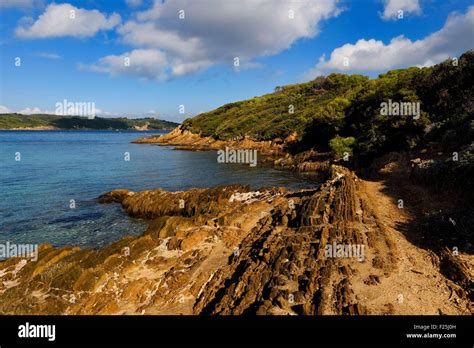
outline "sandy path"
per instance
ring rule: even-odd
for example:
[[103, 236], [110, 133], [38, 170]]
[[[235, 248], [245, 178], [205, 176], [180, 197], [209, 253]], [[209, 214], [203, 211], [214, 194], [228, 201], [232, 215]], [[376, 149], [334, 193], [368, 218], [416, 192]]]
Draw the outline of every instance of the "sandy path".
[[385, 187], [383, 181], [360, 181], [359, 188], [360, 198], [372, 209], [371, 213], [376, 220], [382, 234], [379, 239], [385, 239], [385, 246], [389, 246], [393, 255], [390, 265], [385, 265], [384, 269], [378, 272], [374, 268], [370, 267], [360, 269], [363, 276], [366, 271], [368, 276], [372, 274], [378, 276], [379, 283], [371, 286], [362, 282], [353, 282], [353, 289], [360, 302], [366, 306], [368, 313], [375, 314], [391, 313], [396, 314], [468, 314], [467, 302], [458, 297], [454, 290], [459, 287], [443, 276], [434, 262], [436, 258], [431, 252], [417, 247], [408, 241], [405, 236], [397, 227], [411, 219], [407, 209], [400, 209], [394, 199], [383, 193]]

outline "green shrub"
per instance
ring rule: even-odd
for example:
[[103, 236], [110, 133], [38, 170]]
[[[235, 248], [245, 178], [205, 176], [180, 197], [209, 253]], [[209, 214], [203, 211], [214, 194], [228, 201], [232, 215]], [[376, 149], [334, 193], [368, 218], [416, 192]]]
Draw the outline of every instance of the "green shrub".
[[352, 149], [355, 145], [356, 141], [354, 137], [348, 137], [344, 138], [344, 137], [337, 136], [335, 137], [329, 141], [329, 145], [331, 149], [335, 152], [337, 156], [342, 157], [345, 153], [352, 154]]

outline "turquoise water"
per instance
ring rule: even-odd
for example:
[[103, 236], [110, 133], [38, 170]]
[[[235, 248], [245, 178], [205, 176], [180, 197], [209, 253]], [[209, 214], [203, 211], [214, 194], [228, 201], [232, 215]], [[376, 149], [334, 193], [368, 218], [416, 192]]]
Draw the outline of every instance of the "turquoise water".
[[[0, 242], [23, 243], [51, 243], [55, 245], [75, 245], [85, 247], [97, 247], [119, 239], [125, 235], [138, 235], [147, 227], [144, 221], [127, 217], [118, 204], [100, 205], [95, 200], [102, 193], [118, 188], [127, 188], [134, 191], [157, 188], [161, 188], [172, 191], [234, 183], [248, 184], [254, 188], [266, 186], [284, 186], [292, 188], [307, 187], [309, 183], [295, 173], [259, 166], [253, 168], [246, 165], [217, 163], [217, 155], [214, 151], [196, 152], [175, 150], [171, 147], [130, 143], [133, 139], [152, 134], [151, 132], [81, 131], [0, 131]], [[125, 152], [130, 153], [130, 160], [125, 162]], [[71, 200], [74, 200], [75, 208], [71, 208]], [[20, 162], [14, 159], [19, 154]]]

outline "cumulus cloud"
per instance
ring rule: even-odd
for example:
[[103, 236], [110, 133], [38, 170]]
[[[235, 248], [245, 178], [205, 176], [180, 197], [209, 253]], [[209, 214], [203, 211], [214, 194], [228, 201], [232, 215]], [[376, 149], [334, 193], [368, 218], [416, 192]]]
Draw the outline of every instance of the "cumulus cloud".
[[[273, 55], [289, 47], [298, 39], [315, 37], [319, 31], [319, 22], [338, 15], [341, 11], [337, 5], [339, 0], [301, 1], [290, 2], [286, 0], [256, 0], [223, 1], [216, 6], [215, 0], [188, 1], [184, 0], [167, 1], [155, 0], [152, 7], [147, 10], [136, 13], [133, 20], [128, 21], [117, 30], [123, 42], [136, 48], [163, 52], [166, 57], [168, 76], [178, 76], [196, 72], [216, 64], [224, 64], [233, 65], [235, 57], [238, 57], [242, 69], [258, 66], [252, 60], [258, 57]], [[117, 64], [109, 64], [111, 73], [124, 73], [137, 72], [140, 77], [150, 70], [149, 78], [155, 78], [157, 72], [145, 65], [143, 69], [136, 67], [126, 70], [113, 68]], [[96, 64], [105, 69], [107, 65], [103, 61]], [[157, 64], [161, 65], [163, 57], [159, 56]], [[113, 56], [107, 56], [108, 62], [114, 60]], [[185, 17], [180, 20], [180, 15]]]
[[385, 4], [384, 11], [382, 14], [382, 18], [388, 20], [398, 19], [398, 10], [402, 10], [404, 15], [409, 14], [417, 14], [417, 15], [421, 14], [421, 8], [418, 0], [385, 0]]
[[464, 14], [456, 13], [449, 15], [442, 29], [422, 39], [413, 41], [403, 36], [395, 37], [387, 44], [379, 40], [371, 39], [360, 39], [354, 44], [346, 44], [333, 50], [327, 61], [325, 55], [321, 56], [317, 65], [306, 74], [306, 78], [313, 78], [319, 75], [326, 75], [332, 72], [340, 71], [345, 72], [363, 72], [374, 71], [379, 72], [391, 69], [412, 66], [430, 66], [455, 55], [473, 48], [474, 22], [474, 6], [470, 6]]
[[109, 73], [114, 76], [119, 75], [132, 75], [147, 79], [151, 79], [160, 80], [165, 78], [168, 67], [167, 56], [162, 52], [155, 49], [137, 49], [130, 52], [127, 52], [121, 55], [111, 55], [101, 58], [96, 64], [88, 66], [86, 65], [80, 65], [80, 69], [104, 73]]
[[52, 3], [46, 8], [44, 13], [40, 15], [36, 21], [30, 18], [23, 19], [23, 22], [29, 21], [29, 24], [22, 24], [17, 27], [15, 31], [17, 36], [24, 38], [42, 38], [70, 36], [75, 37], [90, 37], [96, 34], [100, 30], [106, 30], [111, 29], [120, 23], [120, 16], [115, 13], [107, 17], [97, 10], [88, 10], [78, 8], [69, 4], [58, 4]]

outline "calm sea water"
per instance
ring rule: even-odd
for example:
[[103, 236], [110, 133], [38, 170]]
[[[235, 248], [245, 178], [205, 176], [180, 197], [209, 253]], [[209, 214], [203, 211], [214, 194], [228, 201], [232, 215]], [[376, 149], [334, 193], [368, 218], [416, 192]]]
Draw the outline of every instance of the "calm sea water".
[[[101, 205], [95, 199], [102, 193], [118, 188], [126, 188], [136, 191], [147, 189], [160, 188], [172, 191], [234, 183], [249, 184], [253, 189], [265, 186], [308, 187], [304, 178], [293, 173], [260, 166], [252, 168], [247, 165], [217, 163], [216, 153], [212, 151], [201, 152], [179, 151], [169, 147], [141, 144], [130, 144], [131, 140], [151, 134], [149, 132], [83, 131], [0, 131], [0, 242], [25, 243], [51, 243], [55, 245], [76, 245], [84, 247], [97, 247], [119, 239], [125, 235], [138, 235], [147, 228], [144, 221], [127, 217], [118, 204]], [[124, 152], [130, 153], [130, 161], [125, 161]], [[71, 210], [71, 200], [75, 201], [75, 208]], [[15, 160], [19, 152], [21, 161]]]

